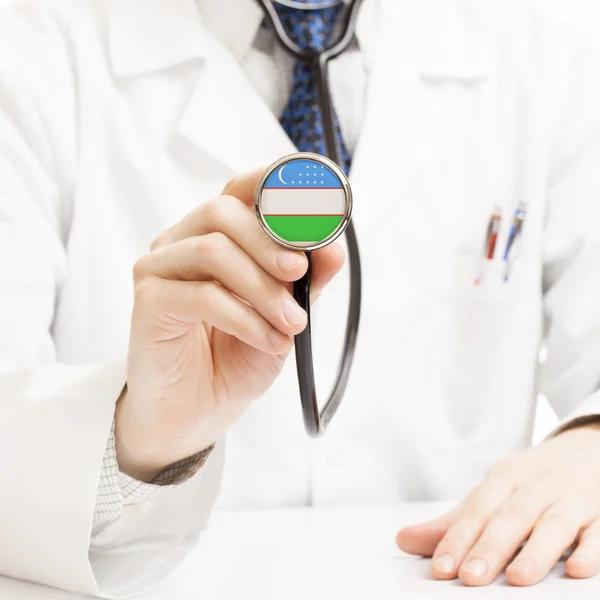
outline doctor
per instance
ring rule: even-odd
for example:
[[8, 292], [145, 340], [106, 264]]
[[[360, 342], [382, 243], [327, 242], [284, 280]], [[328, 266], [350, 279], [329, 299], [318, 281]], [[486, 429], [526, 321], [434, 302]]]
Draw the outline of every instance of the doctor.
[[[324, 440], [309, 442], [302, 429], [294, 365], [285, 358], [307, 318], [290, 297], [289, 284], [307, 269], [304, 256], [276, 247], [260, 230], [250, 206], [260, 168], [307, 142], [290, 138], [278, 121], [282, 112], [299, 110], [289, 92], [307, 94], [294, 65], [262, 25], [262, 13], [252, 0], [23, 0], [2, 11], [0, 19], [0, 351], [0, 572], [86, 593], [122, 596], [142, 591], [169, 574], [200, 536], [220, 490], [220, 506], [256, 507], [468, 498], [441, 519], [399, 532], [401, 549], [433, 557], [434, 577], [487, 585], [506, 567], [510, 583], [527, 586], [541, 580], [567, 547], [578, 544], [566, 567], [570, 577], [592, 576], [600, 566], [600, 209], [600, 69], [574, 34], [516, 0], [367, 0], [359, 17], [356, 45], [331, 65], [331, 87], [351, 170], [364, 273], [364, 308], [354, 370], [343, 406]], [[326, 391], [335, 371], [342, 340], [347, 284], [342, 248], [333, 245], [315, 256], [315, 336], [319, 385]], [[553, 438], [530, 450], [535, 397], [543, 390], [564, 422]], [[518, 201], [528, 203], [519, 254], [506, 281], [502, 256]], [[495, 260], [482, 262], [484, 233], [496, 205], [503, 217]], [[537, 368], [541, 341], [548, 359]]]

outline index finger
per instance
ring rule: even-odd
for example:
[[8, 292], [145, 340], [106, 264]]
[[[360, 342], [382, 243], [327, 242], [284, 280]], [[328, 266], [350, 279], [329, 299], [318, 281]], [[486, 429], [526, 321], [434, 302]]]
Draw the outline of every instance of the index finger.
[[[344, 251], [338, 243], [332, 243], [312, 253], [312, 278], [311, 300], [315, 301], [323, 289], [343, 266], [345, 255]], [[267, 167], [262, 167], [230, 180], [223, 189], [222, 195], [228, 195], [236, 197], [250, 207], [254, 207], [254, 198], [256, 187], [264, 174]]]
[[455, 519], [438, 545], [433, 556], [432, 565], [433, 576], [439, 579], [452, 579], [457, 577], [460, 565], [468, 553], [478, 540], [490, 518], [501, 505], [514, 491], [514, 487], [511, 481], [504, 477], [490, 477], [485, 480], [463, 501], [458, 510]]
[[[305, 273], [308, 263], [301, 250], [295, 251], [281, 247], [264, 233], [254, 212], [249, 208], [253, 207], [255, 190], [266, 168], [261, 168], [239, 176], [229, 181], [224, 188], [221, 196], [212, 204], [214, 208], [219, 207], [216, 218], [206, 219], [206, 205], [201, 206], [191, 212], [181, 221], [158, 238], [152, 246], [152, 250], [167, 244], [171, 244], [186, 238], [219, 231], [224, 233], [234, 241], [277, 279], [289, 282], [297, 280]], [[339, 244], [333, 243], [312, 253], [312, 300], [316, 299], [322, 290], [341, 268], [344, 262], [344, 252]], [[290, 267], [282, 270], [282, 257]]]
[[[193, 237], [202, 233], [198, 228], [199, 222], [199, 215], [203, 209], [204, 205], [200, 205], [185, 216], [181, 221], [170, 227], [159, 235], [152, 243], [150, 249], [154, 250], [165, 245], [173, 243], [189, 237]], [[239, 200], [249, 208], [252, 208], [254, 203], [254, 195], [256, 187], [265, 170], [264, 167], [238, 176], [230, 180], [225, 186], [220, 196], [226, 196], [233, 197]]]
[[222, 195], [228, 195], [236, 197], [249, 207], [254, 206], [254, 198], [256, 187], [259, 181], [264, 174], [267, 167], [262, 167], [241, 175], [230, 180], [225, 186], [221, 194]]

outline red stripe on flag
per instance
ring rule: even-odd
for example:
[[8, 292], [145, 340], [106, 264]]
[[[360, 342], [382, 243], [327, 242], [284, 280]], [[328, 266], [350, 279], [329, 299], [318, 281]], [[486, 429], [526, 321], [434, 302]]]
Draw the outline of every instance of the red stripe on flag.
[[313, 190], [343, 190], [343, 187], [331, 187], [307, 186], [309, 185], [302, 187], [264, 187], [263, 192], [267, 190], [286, 190], [290, 191]]
[[315, 217], [322, 216], [336, 216], [343, 217], [344, 215], [343, 213], [335, 214], [322, 214], [324, 213], [312, 214], [305, 213], [299, 214], [293, 214], [287, 213], [283, 214], [275, 213], [263, 213], [263, 216], [267, 217], [268, 216], [296, 216], [301, 217], [306, 216], [304, 217], [315, 216]]

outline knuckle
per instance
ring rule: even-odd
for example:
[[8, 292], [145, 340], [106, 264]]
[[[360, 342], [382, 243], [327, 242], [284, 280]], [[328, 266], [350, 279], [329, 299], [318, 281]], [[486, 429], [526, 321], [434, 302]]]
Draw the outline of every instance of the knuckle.
[[463, 525], [467, 525], [471, 527], [480, 528], [484, 527], [488, 519], [488, 517], [483, 510], [477, 507], [469, 507], [463, 511], [461, 515], [459, 520]]
[[223, 232], [218, 231], [207, 235], [205, 241], [206, 245], [204, 246], [203, 251], [208, 253], [208, 257], [214, 261], [223, 260], [231, 248], [231, 241]]
[[150, 246], [150, 251], [154, 251], [159, 248], [168, 244], [168, 240], [171, 233], [176, 226], [174, 225], [164, 231], [153, 240]]
[[206, 304], [217, 301], [219, 293], [222, 289], [218, 283], [214, 281], [207, 281], [202, 283], [199, 287], [199, 300], [206, 305]]
[[574, 517], [569, 515], [564, 512], [556, 510], [549, 510], [541, 516], [537, 524], [542, 527], [557, 530], [562, 530], [576, 536], [579, 529], [579, 526]]
[[230, 194], [222, 194], [215, 201], [222, 213], [228, 215], [240, 205], [240, 200], [236, 197]]
[[514, 468], [514, 465], [511, 459], [503, 459], [503, 460], [491, 467], [487, 472], [485, 477], [487, 481], [501, 481], [507, 478]]
[[200, 262], [214, 262], [222, 257], [229, 247], [229, 240], [225, 234], [217, 231], [205, 235], [193, 237], [187, 240], [190, 250], [197, 258]]
[[252, 238], [251, 241], [252, 245], [262, 254], [267, 255], [265, 256], [271, 255], [274, 261], [277, 253], [281, 251], [282, 248], [267, 235], [261, 226], [257, 222], [257, 226], [251, 233]]
[[161, 288], [160, 281], [153, 277], [144, 277], [143, 279], [139, 280], [134, 289], [134, 303], [138, 305], [140, 304], [153, 306], [160, 302], [161, 292]]
[[492, 518], [491, 521], [495, 526], [502, 527], [508, 522], [512, 523], [513, 522], [522, 520], [527, 512], [527, 506], [520, 502], [512, 502], [501, 507], [498, 511]]
[[237, 185], [238, 179], [234, 177], [234, 178], [229, 179], [223, 188], [222, 193], [222, 195], [228, 195], [232, 189], [233, 191]]
[[218, 200], [220, 198], [214, 198], [201, 206], [199, 210], [203, 221], [208, 224], [211, 229], [218, 228], [218, 224], [221, 220], [222, 211], [222, 207]]
[[473, 538], [468, 529], [464, 527], [465, 523], [460, 523], [449, 531], [440, 543], [436, 551], [440, 554], [448, 552], [452, 553], [453, 550], [458, 547], [466, 547]]
[[196, 257], [201, 259], [205, 256], [207, 252], [208, 241], [208, 235], [203, 236], [197, 236], [189, 238], [183, 242], [187, 246], [189, 251]]
[[500, 511], [492, 516], [487, 523], [486, 530], [493, 539], [504, 539], [506, 535], [510, 535], [516, 530], [521, 529], [520, 525], [523, 520], [523, 514], [518, 513], [512, 509], [500, 509]]
[[149, 263], [150, 261], [148, 255], [144, 255], [135, 262], [133, 266], [132, 272], [134, 283], [136, 283], [140, 281], [149, 274]]
[[238, 201], [235, 197], [228, 195], [222, 195], [211, 200], [204, 205], [203, 209], [205, 222], [209, 223], [211, 229], [218, 231], [223, 225], [231, 220], [234, 207]]
[[165, 234], [163, 233], [158, 236], [151, 242], [150, 247], [150, 251], [153, 251], [160, 247]]

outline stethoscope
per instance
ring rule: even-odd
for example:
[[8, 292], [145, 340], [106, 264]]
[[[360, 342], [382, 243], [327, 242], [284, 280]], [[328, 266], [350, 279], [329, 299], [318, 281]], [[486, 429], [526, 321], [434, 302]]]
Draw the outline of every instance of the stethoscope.
[[[317, 399], [312, 350], [310, 308], [311, 256], [307, 250], [308, 269], [304, 277], [294, 283], [294, 297], [308, 315], [308, 322], [304, 331], [295, 337], [295, 351], [301, 402], [304, 422], [307, 433], [312, 437], [318, 437], [322, 435], [338, 409], [345, 393], [355, 352], [361, 307], [361, 266], [357, 238], [350, 217], [352, 199], [350, 189], [344, 174], [337, 165], [341, 165], [341, 151], [335, 133], [332, 102], [328, 81], [328, 62], [346, 50], [354, 39], [357, 17], [363, 0], [352, 0], [342, 18], [341, 33], [331, 47], [322, 52], [315, 52], [301, 48], [288, 37], [270, 0], [258, 0], [270, 22], [281, 44], [294, 58], [310, 65], [317, 91], [318, 101], [321, 112], [327, 158], [319, 157], [324, 167], [338, 177], [347, 195], [346, 215], [337, 231], [325, 241], [329, 243], [344, 231], [346, 236], [350, 276], [350, 290], [348, 314], [343, 351], [336, 379], [330, 396], [321, 410]], [[256, 206], [261, 223], [270, 236], [284, 246], [285, 242], [265, 226], [261, 208], [261, 192], [265, 183], [281, 161], [270, 167], [257, 187]], [[332, 0], [308, 4], [286, 0], [276, 0], [281, 4], [294, 8], [316, 10], [326, 8], [338, 4], [340, 0]], [[320, 160], [314, 155], [313, 160]]]

